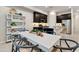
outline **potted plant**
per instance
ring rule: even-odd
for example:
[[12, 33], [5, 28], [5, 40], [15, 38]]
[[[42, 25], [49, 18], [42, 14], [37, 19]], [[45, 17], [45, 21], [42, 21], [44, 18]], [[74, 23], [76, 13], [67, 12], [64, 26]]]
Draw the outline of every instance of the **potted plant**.
[[16, 26], [16, 24], [17, 23], [13, 22], [12, 21], [11, 26]]

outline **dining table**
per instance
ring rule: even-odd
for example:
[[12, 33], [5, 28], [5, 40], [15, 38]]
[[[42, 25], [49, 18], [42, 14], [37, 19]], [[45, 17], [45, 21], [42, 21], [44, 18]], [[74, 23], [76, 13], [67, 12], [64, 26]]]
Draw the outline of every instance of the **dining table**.
[[58, 35], [46, 34], [48, 33], [42, 33], [43, 36], [39, 36], [35, 33], [32, 33], [28, 31], [23, 31], [25, 32], [19, 32], [18, 35], [19, 33], [21, 37], [23, 37], [27, 38], [28, 41], [35, 45], [39, 44], [38, 45], [38, 49], [39, 47], [42, 51], [47, 52], [51, 52], [53, 49], [53, 47], [57, 41], [60, 41], [58, 40], [62, 37]]

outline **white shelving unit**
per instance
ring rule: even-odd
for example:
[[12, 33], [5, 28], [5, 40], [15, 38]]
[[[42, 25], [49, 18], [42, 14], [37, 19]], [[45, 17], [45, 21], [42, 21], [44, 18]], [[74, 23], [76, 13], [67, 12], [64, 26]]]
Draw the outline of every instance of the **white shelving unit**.
[[6, 19], [6, 35], [7, 41], [11, 41], [11, 35], [14, 34], [18, 34], [18, 32], [24, 30], [25, 28], [25, 22], [23, 18], [22, 20], [23, 16], [22, 15], [16, 14], [7, 14]]

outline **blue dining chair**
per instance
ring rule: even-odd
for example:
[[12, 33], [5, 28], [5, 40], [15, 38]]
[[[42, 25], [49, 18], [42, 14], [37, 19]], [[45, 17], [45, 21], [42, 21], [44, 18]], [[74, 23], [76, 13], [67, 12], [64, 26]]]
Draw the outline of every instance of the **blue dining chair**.
[[23, 48], [27, 48], [25, 49], [30, 48], [31, 48], [31, 51], [29, 52], [32, 52], [34, 48], [38, 46], [38, 44], [35, 45], [31, 44], [26, 44], [27, 41], [28, 43], [27, 38], [19, 36], [19, 39], [16, 38], [16, 36], [14, 36], [14, 40], [12, 42], [12, 52], [21, 52], [20, 49]]

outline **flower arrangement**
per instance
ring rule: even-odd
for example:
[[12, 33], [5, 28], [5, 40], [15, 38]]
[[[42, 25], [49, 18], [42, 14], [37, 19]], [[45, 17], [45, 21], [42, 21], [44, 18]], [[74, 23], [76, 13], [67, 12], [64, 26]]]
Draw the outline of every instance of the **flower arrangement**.
[[42, 31], [35, 29], [34, 29], [30, 32], [34, 32], [38, 35], [36, 36], [41, 36], [42, 37], [43, 36]]

